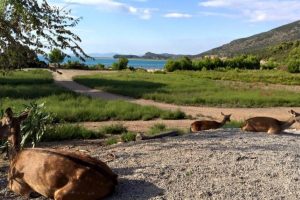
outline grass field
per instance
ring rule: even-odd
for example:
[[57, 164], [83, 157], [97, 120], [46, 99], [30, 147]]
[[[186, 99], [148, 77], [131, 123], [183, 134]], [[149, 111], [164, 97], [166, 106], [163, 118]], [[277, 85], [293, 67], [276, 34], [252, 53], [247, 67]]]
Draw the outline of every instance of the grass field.
[[54, 84], [51, 73], [46, 71], [39, 70], [35, 71], [24, 72], [20, 71], [11, 73], [7, 76], [0, 76], [0, 109], [4, 109], [11, 106], [16, 113], [21, 112], [24, 108], [24, 104], [34, 101], [38, 103], [45, 103], [46, 110], [54, 114], [58, 118], [63, 121], [70, 122], [95, 121], [116, 120], [148, 120], [156, 118], [172, 119], [181, 118], [185, 116], [180, 112], [163, 111], [157, 108], [150, 106], [141, 106], [123, 101], [113, 101], [95, 100], [85, 96], [78, 95], [60, 88]]
[[281, 90], [267, 90], [259, 88], [253, 88], [246, 84], [237, 84], [213, 80], [228, 80], [250, 82], [280, 83], [283, 84], [300, 84], [300, 76], [289, 74], [284, 72], [266, 71], [245, 71], [239, 72], [234, 70], [227, 72], [211, 72], [207, 71], [203, 72], [180, 72], [160, 74], [141, 72], [122, 72], [110, 74], [103, 74], [91, 76], [87, 76], [75, 77], [75, 81], [93, 88], [98, 88], [109, 92], [116, 93], [137, 98], [151, 99], [157, 101], [185, 105], [205, 105], [227, 107], [259, 107], [282, 106], [300, 106], [300, 94], [298, 93]]

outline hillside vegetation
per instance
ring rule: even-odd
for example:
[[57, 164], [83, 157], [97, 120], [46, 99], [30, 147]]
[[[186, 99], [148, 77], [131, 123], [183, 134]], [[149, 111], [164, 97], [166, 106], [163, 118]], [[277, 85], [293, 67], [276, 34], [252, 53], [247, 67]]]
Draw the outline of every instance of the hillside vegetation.
[[289, 42], [293, 41], [300, 40], [300, 20], [292, 23], [284, 25], [269, 31], [258, 34], [245, 38], [238, 39], [224, 45], [205, 52], [197, 55], [194, 57], [199, 57], [207, 55], [214, 55], [230, 57], [241, 54], [264, 54], [265, 49], [279, 45], [285, 42]]

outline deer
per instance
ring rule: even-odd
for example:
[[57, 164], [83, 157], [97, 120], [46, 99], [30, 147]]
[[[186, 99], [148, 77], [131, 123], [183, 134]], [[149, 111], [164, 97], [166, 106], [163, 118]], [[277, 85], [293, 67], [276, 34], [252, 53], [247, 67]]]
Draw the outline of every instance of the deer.
[[247, 119], [244, 124], [241, 128], [243, 131], [256, 132], [266, 132], [269, 134], [279, 134], [283, 132], [286, 129], [293, 125], [296, 121], [300, 122], [300, 113], [295, 112], [294, 110], [290, 110], [289, 112], [292, 116], [286, 121], [281, 121], [271, 117], [255, 117]]
[[221, 112], [222, 117], [223, 115], [223, 120], [220, 122], [215, 121], [207, 120], [196, 121], [192, 123], [190, 127], [190, 131], [193, 133], [194, 132], [198, 132], [203, 130], [216, 129], [220, 128], [226, 124], [226, 122], [230, 122], [230, 120], [231, 114], [227, 115]]
[[112, 194], [118, 182], [116, 174], [103, 162], [97, 159], [81, 153], [55, 150], [51, 149], [46, 149], [35, 148], [31, 149], [24, 149], [18, 152], [17, 154], [10, 163], [10, 168], [8, 174], [8, 188], [14, 192], [26, 198], [32, 197], [37, 194], [56, 200], [74, 200], [78, 199], [83, 200], [99, 200]]
[[22, 121], [23, 121], [28, 117], [29, 113], [29, 111], [25, 111], [22, 113], [17, 117], [15, 117], [11, 108], [7, 108], [4, 113], [4, 116], [1, 121], [0, 136], [0, 138], [7, 138], [8, 144], [8, 152], [7, 152], [9, 159], [12, 159], [21, 148], [20, 146], [21, 140], [21, 134], [20, 129]]

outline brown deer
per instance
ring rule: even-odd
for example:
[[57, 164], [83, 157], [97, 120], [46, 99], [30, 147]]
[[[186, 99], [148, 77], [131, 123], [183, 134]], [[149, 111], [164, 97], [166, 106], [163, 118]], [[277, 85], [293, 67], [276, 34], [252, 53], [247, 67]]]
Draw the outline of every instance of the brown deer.
[[20, 128], [22, 121], [23, 121], [28, 117], [29, 111], [24, 112], [17, 117], [13, 117], [13, 112], [11, 108], [7, 108], [5, 111], [4, 116], [1, 121], [0, 136], [0, 138], [7, 138], [9, 147], [8, 150], [8, 155], [9, 159], [12, 159], [20, 149], [21, 137]]
[[26, 149], [19, 151], [10, 164], [10, 169], [8, 175], [8, 185], [9, 189], [22, 196], [28, 198], [37, 193], [49, 198], [56, 200], [74, 200], [78, 199], [83, 200], [96, 200], [101, 199], [111, 194], [114, 190], [117, 183], [117, 175], [103, 162], [87, 155], [62, 151], [46, 149], [36, 149]]
[[271, 117], [255, 117], [245, 120], [245, 124], [242, 126], [242, 130], [244, 131], [255, 132], [266, 132], [269, 134], [279, 134], [292, 125], [297, 121], [299, 122], [300, 120], [300, 113], [295, 112], [294, 110], [290, 110], [289, 112], [292, 116], [291, 118], [286, 121], [281, 121]]
[[191, 124], [190, 131], [193, 132], [198, 132], [203, 130], [216, 129], [221, 128], [227, 121], [230, 122], [230, 120], [231, 114], [227, 115], [226, 115], [221, 112], [222, 117], [223, 115], [223, 120], [221, 122], [206, 120], [196, 121]]

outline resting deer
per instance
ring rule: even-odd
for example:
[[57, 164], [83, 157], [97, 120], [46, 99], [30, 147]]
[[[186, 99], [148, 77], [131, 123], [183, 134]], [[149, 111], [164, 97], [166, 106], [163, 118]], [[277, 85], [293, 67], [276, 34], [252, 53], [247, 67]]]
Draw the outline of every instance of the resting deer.
[[20, 195], [28, 198], [36, 193], [43, 195], [44, 197], [51, 198], [55, 200], [99, 200], [111, 194], [117, 184], [117, 175], [103, 162], [87, 155], [62, 151], [46, 149], [36, 149], [25, 149], [17, 153], [11, 162], [8, 177], [8, 185], [9, 189]]
[[190, 131], [193, 132], [198, 132], [203, 130], [216, 129], [221, 128], [227, 121], [230, 122], [231, 113], [230, 115], [226, 115], [221, 112], [222, 117], [223, 115], [223, 120], [221, 122], [213, 121], [206, 120], [196, 121], [191, 124]]
[[9, 158], [12, 159], [12, 158], [20, 149], [21, 137], [20, 128], [21, 122], [25, 120], [28, 117], [29, 111], [24, 112], [17, 117], [13, 117], [13, 112], [11, 108], [7, 108], [5, 111], [4, 116], [1, 121], [0, 134], [0, 138], [7, 138], [9, 146], [8, 153]]
[[284, 130], [288, 128], [295, 123], [295, 122], [300, 120], [300, 113], [298, 113], [293, 110], [289, 111], [289, 112], [292, 116], [291, 118], [286, 121], [281, 121], [271, 117], [255, 117], [245, 120], [245, 123], [242, 128], [243, 131], [258, 132], [266, 132], [269, 134], [278, 134], [284, 131]]

